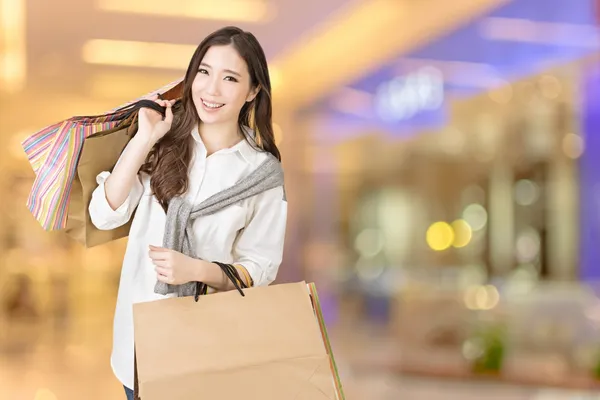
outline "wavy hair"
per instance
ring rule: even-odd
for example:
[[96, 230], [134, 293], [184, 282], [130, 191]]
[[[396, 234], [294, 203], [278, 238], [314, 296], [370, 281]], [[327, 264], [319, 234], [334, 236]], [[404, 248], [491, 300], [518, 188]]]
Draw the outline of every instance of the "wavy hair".
[[193, 140], [191, 133], [196, 124], [201, 124], [192, 96], [192, 85], [197, 75], [201, 61], [210, 47], [232, 45], [247, 64], [252, 87], [261, 89], [251, 102], [246, 102], [240, 111], [238, 122], [241, 131], [244, 132], [243, 127], [248, 125], [255, 133], [254, 139], [244, 135], [246, 140], [255, 148], [268, 152], [281, 161], [281, 155], [275, 143], [272, 120], [271, 82], [266, 57], [262, 48], [255, 36], [236, 27], [225, 27], [210, 34], [199, 45], [193, 55], [184, 78], [181, 99], [173, 105], [174, 119], [170, 130], [151, 150], [141, 170], [151, 176], [151, 190], [165, 211], [167, 210], [169, 202], [173, 197], [184, 194], [187, 190], [189, 183], [188, 170], [192, 158]]

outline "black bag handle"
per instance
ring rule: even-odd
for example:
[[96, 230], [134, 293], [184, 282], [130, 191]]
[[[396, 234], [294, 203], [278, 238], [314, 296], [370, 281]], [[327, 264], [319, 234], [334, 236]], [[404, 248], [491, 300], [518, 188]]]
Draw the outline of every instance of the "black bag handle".
[[[142, 108], [150, 108], [161, 114], [164, 117], [166, 113], [166, 108], [151, 100], [146, 99], [142, 99], [122, 107], [108, 114], [93, 115], [73, 117], [72, 120], [76, 121], [84, 119], [93, 119], [105, 117], [109, 117], [109, 121], [124, 121], [136, 113]], [[181, 101], [178, 100], [172, 107], [174, 112], [181, 107]]]
[[[217, 264], [222, 270], [227, 277], [232, 282], [234, 286], [243, 297], [245, 294], [241, 288], [249, 288], [240, 276], [238, 270], [232, 265], [219, 262], [213, 260], [213, 263]], [[204, 283], [200, 282], [196, 282], [196, 292], [194, 297], [196, 302], [198, 301], [200, 296], [207, 294], [208, 286]]]
[[142, 108], [149, 108], [160, 113], [164, 117], [166, 113], [166, 108], [151, 100], [143, 99], [135, 102], [116, 111], [115, 114], [120, 113], [119, 119], [125, 120], [133, 114], [137, 112]]

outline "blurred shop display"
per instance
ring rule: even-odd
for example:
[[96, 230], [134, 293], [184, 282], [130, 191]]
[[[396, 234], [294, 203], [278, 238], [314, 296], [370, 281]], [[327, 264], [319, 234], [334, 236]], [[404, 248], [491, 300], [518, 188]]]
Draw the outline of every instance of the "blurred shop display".
[[478, 377], [539, 386], [560, 386], [576, 388], [599, 387], [598, 365], [600, 358], [599, 321], [600, 300], [589, 288], [575, 283], [564, 284], [536, 283], [526, 274], [516, 274], [498, 286], [479, 284], [463, 287], [458, 279], [453, 285], [448, 283], [444, 285], [425, 279], [412, 279], [396, 297], [394, 332], [401, 350], [397, 363], [397, 370], [408, 374], [422, 374], [461, 379]]
[[336, 262], [340, 282], [372, 292], [389, 293], [404, 269], [463, 265], [482, 267], [487, 277], [505, 276], [518, 268], [533, 268], [540, 279], [571, 279], [577, 276], [577, 163], [575, 106], [567, 94], [568, 80], [561, 81], [565, 98], [559, 101], [546, 98], [538, 84], [546, 81], [548, 74], [542, 74], [511, 84], [514, 105], [499, 104], [490, 92], [453, 104], [452, 119], [447, 127], [422, 134], [410, 140], [388, 140], [375, 132], [335, 145], [332, 151], [340, 168], [326, 182], [334, 196], [328, 196], [327, 204], [334, 214], [318, 220], [321, 230], [330, 232], [330, 236], [320, 239], [340, 244], [345, 252], [343, 266]]
[[[392, 343], [385, 364], [402, 373], [461, 378], [485, 378], [532, 385], [595, 388], [600, 369], [600, 344], [597, 324], [588, 314], [599, 300], [586, 284], [579, 282], [579, 160], [584, 150], [577, 103], [580, 64], [570, 63], [525, 71], [507, 80], [493, 74], [502, 72], [468, 60], [454, 62], [408, 56], [341, 90], [318, 105], [320, 112], [312, 134], [320, 148], [314, 155], [314, 202], [306, 211], [320, 216], [310, 222], [321, 235], [315, 242], [327, 244], [327, 254], [318, 265], [320, 277], [330, 283], [338, 305], [335, 324], [376, 327]], [[490, 82], [465, 88], [485, 72]], [[430, 52], [444, 50], [443, 44], [435, 44]], [[329, 169], [319, 169], [327, 154]], [[452, 55], [468, 58], [468, 49]]]
[[[577, 282], [577, 161], [579, 156], [575, 106], [570, 96], [572, 81], [555, 71], [552, 76], [562, 76], [558, 84], [547, 72], [510, 84], [512, 105], [499, 101], [497, 93], [490, 92], [454, 103], [448, 126], [405, 140], [391, 140], [375, 131], [336, 145], [333, 151], [339, 166], [354, 164], [354, 168], [342, 168], [327, 182], [336, 186], [335, 197], [328, 198], [336, 215], [328, 217], [339, 254], [329, 272], [320, 274], [336, 283], [340, 309], [362, 323], [382, 327], [399, 355], [384, 362], [402, 373], [461, 378], [484, 378], [534, 385], [585, 388], [594, 387], [600, 367], [600, 343], [596, 322], [588, 314], [599, 301], [589, 287]], [[561, 87], [561, 98], [548, 97], [548, 84]]]

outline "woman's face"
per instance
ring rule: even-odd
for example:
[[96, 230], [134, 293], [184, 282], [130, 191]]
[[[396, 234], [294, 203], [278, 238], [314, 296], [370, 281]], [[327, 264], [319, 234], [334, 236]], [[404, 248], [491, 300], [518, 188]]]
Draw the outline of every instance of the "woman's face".
[[198, 72], [192, 85], [192, 97], [201, 121], [206, 124], [216, 124], [232, 122], [237, 122], [241, 108], [247, 101], [252, 101], [258, 92], [257, 88], [252, 88], [250, 77], [247, 65], [232, 45], [225, 46], [213, 46], [209, 48], [200, 64]]

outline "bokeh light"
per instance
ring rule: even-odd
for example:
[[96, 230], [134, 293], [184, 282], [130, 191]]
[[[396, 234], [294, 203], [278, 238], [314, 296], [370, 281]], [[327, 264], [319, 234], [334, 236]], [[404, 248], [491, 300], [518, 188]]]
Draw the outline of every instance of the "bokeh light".
[[440, 221], [432, 224], [427, 231], [426, 238], [427, 243], [432, 250], [438, 251], [442, 251], [447, 249], [451, 246], [454, 241], [455, 237], [454, 230], [447, 222]]

